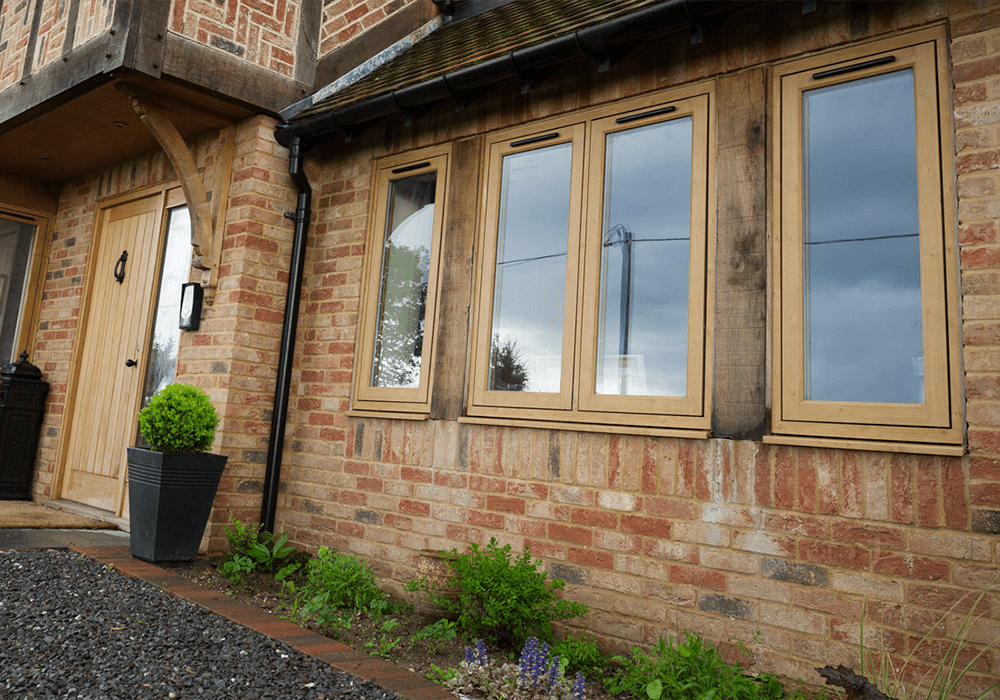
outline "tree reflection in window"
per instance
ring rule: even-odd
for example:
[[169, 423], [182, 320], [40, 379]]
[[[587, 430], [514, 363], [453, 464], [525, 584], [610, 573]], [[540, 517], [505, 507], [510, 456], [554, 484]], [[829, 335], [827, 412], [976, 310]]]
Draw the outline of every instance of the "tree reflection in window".
[[375, 350], [372, 363], [371, 387], [414, 388], [419, 385], [434, 216], [434, 202], [437, 173], [431, 172], [400, 179], [391, 182], [382, 259]]

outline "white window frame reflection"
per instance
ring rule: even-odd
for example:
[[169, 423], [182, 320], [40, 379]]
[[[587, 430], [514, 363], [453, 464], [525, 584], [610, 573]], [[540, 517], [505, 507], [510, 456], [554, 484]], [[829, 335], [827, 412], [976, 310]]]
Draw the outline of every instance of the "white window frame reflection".
[[[710, 232], [714, 224], [714, 121], [710, 108], [714, 95], [714, 84], [705, 83], [631, 99], [495, 134], [487, 143], [479, 280], [471, 364], [469, 420], [481, 418], [569, 423], [583, 426], [618, 425], [653, 430], [656, 434], [703, 435], [709, 426], [711, 369], [706, 349], [712, 341], [711, 313], [706, 296], [713, 276], [708, 263], [715, 250]], [[624, 359], [630, 384], [627, 395], [603, 393], [597, 381], [604, 230], [606, 140], [610, 134], [675, 120], [691, 120], [691, 200], [686, 319], [682, 396], [642, 396], [644, 363], [632, 356]], [[502, 227], [504, 200], [504, 158], [510, 155], [548, 148], [560, 144], [572, 144], [572, 171], [565, 253], [565, 293], [563, 301], [562, 356], [548, 365], [560, 367], [559, 391], [491, 391], [490, 375], [498, 243]], [[530, 367], [540, 367], [547, 358], [538, 356]]]
[[[774, 256], [775, 282], [774, 363], [772, 430], [776, 435], [854, 438], [877, 441], [905, 441], [915, 443], [962, 443], [960, 388], [957, 376], [958, 359], [956, 254], [949, 126], [945, 45], [942, 30], [937, 28], [785, 64], [775, 68], [774, 171], [776, 230]], [[803, 177], [805, 152], [803, 95], [810, 90], [846, 84], [899, 71], [913, 71], [917, 172], [917, 216], [919, 223], [920, 291], [922, 339], [923, 400], [904, 404], [854, 400], [809, 400], [808, 395], [804, 261]]]
[[[362, 298], [363, 302], [355, 367], [352, 409], [360, 411], [397, 412], [404, 414], [427, 414], [430, 407], [430, 393], [433, 377], [442, 236], [447, 202], [450, 147], [438, 147], [377, 160], [373, 177], [373, 193], [366, 252], [366, 266]], [[384, 256], [386, 252], [386, 237], [392, 235], [387, 218], [390, 214], [393, 182], [429, 173], [436, 173], [432, 226], [427, 275], [427, 286], [421, 351], [415, 378], [404, 385], [379, 386], [375, 373], [375, 357], [377, 352]]]

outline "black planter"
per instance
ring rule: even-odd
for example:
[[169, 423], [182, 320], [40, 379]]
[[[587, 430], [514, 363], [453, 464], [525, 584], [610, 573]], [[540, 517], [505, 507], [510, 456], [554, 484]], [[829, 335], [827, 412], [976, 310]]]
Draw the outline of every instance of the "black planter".
[[195, 560], [214, 500], [219, 481], [227, 460], [226, 456], [206, 453], [184, 454], [163, 453], [136, 447], [128, 447], [130, 518], [130, 543], [132, 556], [151, 563], [186, 562]]

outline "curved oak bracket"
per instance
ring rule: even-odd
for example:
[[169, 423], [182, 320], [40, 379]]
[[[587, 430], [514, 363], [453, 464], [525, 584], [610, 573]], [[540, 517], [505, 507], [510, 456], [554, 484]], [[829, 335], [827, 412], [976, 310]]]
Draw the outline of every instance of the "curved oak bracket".
[[[209, 204], [205, 186], [190, 150], [184, 140], [163, 109], [136, 95], [127, 85], [119, 84], [117, 88], [131, 103], [135, 111], [163, 149], [178, 176], [189, 210], [192, 229], [192, 245], [194, 249], [193, 267], [210, 272], [213, 284], [217, 275], [217, 248], [215, 239], [219, 238], [221, 244], [221, 224], [218, 231], [213, 224], [212, 209]], [[224, 194], [220, 193], [216, 200], [227, 199], [228, 186]], [[229, 136], [230, 148], [233, 139]]]

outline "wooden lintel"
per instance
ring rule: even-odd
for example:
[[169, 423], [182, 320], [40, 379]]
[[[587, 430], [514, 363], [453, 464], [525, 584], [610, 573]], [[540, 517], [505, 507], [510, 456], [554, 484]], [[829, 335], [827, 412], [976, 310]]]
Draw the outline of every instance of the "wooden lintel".
[[199, 269], [212, 270], [215, 265], [213, 258], [213, 244], [214, 236], [212, 214], [205, 187], [189, 148], [175, 126], [162, 111], [137, 97], [123, 84], [117, 88], [129, 99], [137, 114], [164, 150], [178, 177], [187, 202], [192, 225], [191, 242], [196, 254], [191, 265]]

